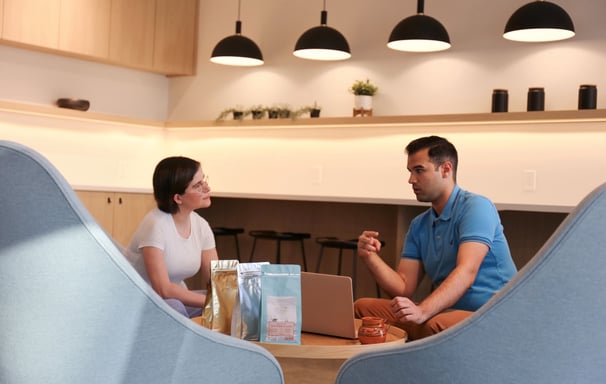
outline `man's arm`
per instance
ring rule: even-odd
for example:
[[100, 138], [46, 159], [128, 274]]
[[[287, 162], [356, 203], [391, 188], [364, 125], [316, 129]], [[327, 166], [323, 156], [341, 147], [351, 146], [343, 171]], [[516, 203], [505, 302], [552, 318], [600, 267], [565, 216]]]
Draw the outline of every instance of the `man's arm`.
[[392, 304], [392, 309], [396, 317], [401, 321], [411, 321], [418, 324], [422, 323], [442, 311], [453, 306], [463, 295], [466, 291], [474, 282], [481, 264], [489, 249], [486, 244], [475, 242], [465, 242], [460, 245], [457, 257], [457, 265], [440, 286], [435, 289], [427, 298], [417, 305], [407, 298], [403, 297], [395, 297]]
[[376, 281], [383, 290], [391, 296], [399, 296], [412, 297], [420, 281], [424, 275], [424, 271], [421, 262], [417, 260], [407, 259], [401, 259], [396, 271], [384, 262], [382, 258], [378, 255], [381, 247], [380, 242], [377, 238], [379, 232], [369, 231], [364, 231], [360, 236], [358, 242], [358, 253], [367, 266]]

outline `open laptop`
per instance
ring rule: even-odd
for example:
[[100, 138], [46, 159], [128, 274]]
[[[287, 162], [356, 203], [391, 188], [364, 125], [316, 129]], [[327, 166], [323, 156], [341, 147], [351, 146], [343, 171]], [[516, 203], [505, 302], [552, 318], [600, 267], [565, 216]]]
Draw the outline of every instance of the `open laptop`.
[[352, 281], [349, 276], [345, 276], [305, 272], [301, 272], [302, 312], [302, 331], [346, 338], [355, 339], [357, 335], [354, 317], [353, 302]]

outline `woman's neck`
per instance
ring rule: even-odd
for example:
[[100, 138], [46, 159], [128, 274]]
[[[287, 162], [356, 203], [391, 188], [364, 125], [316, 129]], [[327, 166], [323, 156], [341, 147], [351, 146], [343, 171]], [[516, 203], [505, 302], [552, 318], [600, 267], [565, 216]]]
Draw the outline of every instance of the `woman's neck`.
[[188, 238], [191, 232], [191, 227], [190, 216], [189, 212], [184, 212], [180, 210], [178, 212], [172, 215], [175, 226], [179, 234], [184, 238]]

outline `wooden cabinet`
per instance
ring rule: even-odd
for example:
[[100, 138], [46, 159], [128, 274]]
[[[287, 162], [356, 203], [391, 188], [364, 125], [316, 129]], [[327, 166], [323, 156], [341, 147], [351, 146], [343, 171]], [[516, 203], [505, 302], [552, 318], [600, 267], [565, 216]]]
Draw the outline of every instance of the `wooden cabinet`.
[[109, 36], [110, 12], [112, 0], [61, 0], [61, 4], [59, 18], [59, 49], [67, 52], [107, 59], [109, 55]]
[[126, 247], [135, 231], [143, 218], [150, 210], [157, 207], [152, 194], [136, 193], [108, 192], [88, 191], [75, 191], [84, 205], [101, 225], [117, 242]]
[[195, 74], [198, 12], [199, 0], [0, 0], [0, 29], [2, 33], [0, 42], [54, 53], [170, 75], [190, 75]]
[[3, 19], [4, 11], [3, 13], [4, 5], [3, 0], [0, 0], [0, 31], [2, 31], [3, 27]]
[[197, 38], [198, 0], [157, 0], [156, 7], [155, 39], [154, 58], [154, 69], [169, 74], [193, 74], [195, 69], [195, 57]]
[[2, 39], [12, 42], [53, 49], [57, 49], [59, 40], [59, 20], [60, 0], [3, 0], [3, 18]]
[[111, 14], [109, 56], [110, 60], [138, 67], [149, 68], [153, 68], [154, 35], [156, 12], [156, 0], [112, 0], [112, 5]]

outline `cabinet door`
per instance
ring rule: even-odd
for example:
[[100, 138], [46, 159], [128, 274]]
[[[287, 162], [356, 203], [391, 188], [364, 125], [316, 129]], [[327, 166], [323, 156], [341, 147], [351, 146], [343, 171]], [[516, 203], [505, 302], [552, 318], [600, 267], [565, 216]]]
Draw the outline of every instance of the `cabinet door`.
[[87, 191], [75, 191], [83, 204], [97, 221], [113, 239], [126, 248], [131, 238], [144, 216], [152, 209], [156, 207], [156, 204], [152, 194], [140, 193], [125, 193], [109, 192]]
[[179, 75], [193, 74], [195, 67], [195, 57], [197, 37], [198, 0], [157, 0], [155, 35], [154, 60], [154, 69], [168, 74]]
[[61, 6], [59, 20], [59, 50], [101, 58], [108, 58], [109, 54], [109, 32], [110, 20], [111, 0], [61, 0]]
[[109, 56], [110, 60], [121, 63], [125, 65], [143, 68], [152, 68], [153, 64], [154, 34], [155, 24], [156, 0], [112, 0], [110, 23], [110, 35]]
[[58, 47], [59, 33], [59, 22], [60, 0], [3, 0], [2, 29], [2, 38], [10, 41], [42, 47], [55, 49]]
[[0, 0], [0, 31], [4, 30], [3, 29], [3, 17], [4, 12], [3, 11], [4, 7], [3, 0]]
[[113, 232], [114, 239], [126, 248], [132, 236], [138, 227], [141, 221], [149, 211], [156, 207], [156, 204], [152, 194], [126, 193], [116, 193], [116, 202], [114, 205]]
[[84, 191], [76, 191], [76, 193], [85, 207], [88, 209], [91, 214], [104, 229], [108, 234], [112, 235], [113, 229], [113, 219], [114, 193], [108, 192]]

